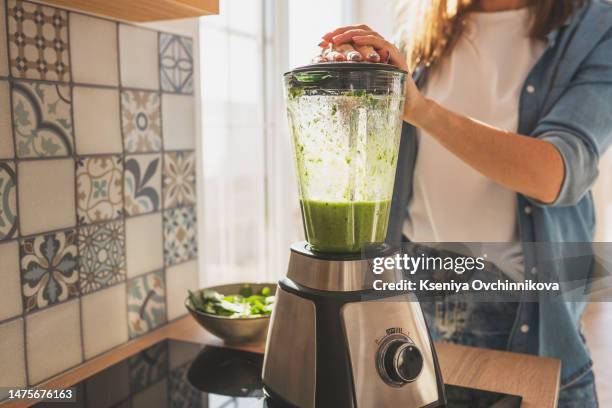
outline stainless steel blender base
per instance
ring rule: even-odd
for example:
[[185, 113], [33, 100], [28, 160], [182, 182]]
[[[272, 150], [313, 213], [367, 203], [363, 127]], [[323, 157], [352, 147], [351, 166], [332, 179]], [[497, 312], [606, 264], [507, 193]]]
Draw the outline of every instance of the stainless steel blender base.
[[[437, 379], [436, 364], [426, 325], [418, 302], [404, 294], [393, 298], [363, 302], [348, 303], [343, 307], [342, 316], [350, 354], [356, 402], [359, 407], [391, 407], [395, 406], [410, 407], [425, 407], [437, 402], [440, 398]], [[405, 378], [399, 377], [394, 378], [393, 368], [385, 367], [385, 359], [396, 357], [390, 354], [393, 343], [398, 343], [398, 347], [412, 347], [416, 356], [415, 368], [413, 373]], [[391, 373], [387, 373], [386, 369], [391, 369]]]
[[316, 368], [316, 327], [315, 306], [313, 302], [288, 293], [279, 286], [276, 292], [275, 310], [272, 315], [268, 335], [263, 370], [264, 383], [269, 385], [279, 397], [292, 404], [299, 407], [314, 407], [315, 398]]
[[279, 282], [276, 305], [271, 320], [264, 361], [263, 380], [266, 391], [286, 404], [305, 408], [314, 407], [356, 407], [363, 408], [387, 406], [420, 407], [441, 406], [444, 402], [443, 384], [434, 350], [420, 306], [408, 293], [391, 297], [371, 290], [371, 259], [326, 259], [316, 257], [300, 244], [292, 247], [288, 277]]

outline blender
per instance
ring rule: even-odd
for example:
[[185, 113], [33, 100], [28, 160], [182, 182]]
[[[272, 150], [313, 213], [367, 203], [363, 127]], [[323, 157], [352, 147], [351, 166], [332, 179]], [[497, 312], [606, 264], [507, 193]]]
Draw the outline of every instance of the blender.
[[306, 241], [292, 244], [287, 274], [278, 284], [276, 304], [271, 319], [266, 345], [263, 372], [264, 392], [281, 405], [302, 407], [441, 407], [445, 401], [443, 384], [435, 351], [419, 304], [411, 293], [374, 291], [372, 283], [375, 279], [390, 282], [401, 280], [401, 270], [389, 269], [380, 275], [372, 274], [373, 259], [395, 256], [399, 251], [385, 242], [400, 140], [406, 72], [387, 64], [339, 62], [315, 64], [297, 68], [284, 75], [288, 119], [293, 147], [301, 209]]

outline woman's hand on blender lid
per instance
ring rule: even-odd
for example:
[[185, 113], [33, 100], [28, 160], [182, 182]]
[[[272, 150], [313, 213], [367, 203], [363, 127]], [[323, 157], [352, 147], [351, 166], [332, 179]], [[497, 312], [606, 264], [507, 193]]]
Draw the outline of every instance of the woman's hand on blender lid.
[[362, 61], [379, 62], [382, 60], [380, 56], [372, 46], [359, 46], [353, 43], [350, 39], [347, 41], [333, 41], [336, 34], [341, 34], [349, 30], [359, 28], [364, 32], [372, 32], [366, 25], [360, 25], [358, 26], [348, 26], [339, 28], [331, 32], [326, 34], [322, 38], [322, 42], [318, 44], [322, 49], [321, 54], [314, 59], [314, 62], [339, 61]]
[[[407, 62], [397, 48], [383, 37], [366, 25], [343, 26], [324, 35], [323, 40], [319, 45], [322, 49], [321, 54], [313, 59], [313, 63], [318, 63], [330, 61], [364, 61], [389, 63], [405, 71], [409, 71]], [[403, 119], [414, 124], [424, 113], [425, 99], [409, 75], [406, 84], [406, 95]]]
[[379, 34], [366, 25], [354, 25], [341, 27], [324, 35], [323, 41], [318, 45], [323, 48], [321, 55], [315, 58], [315, 62], [336, 61], [362, 61], [391, 63], [401, 69], [407, 70], [407, 64], [396, 47]]

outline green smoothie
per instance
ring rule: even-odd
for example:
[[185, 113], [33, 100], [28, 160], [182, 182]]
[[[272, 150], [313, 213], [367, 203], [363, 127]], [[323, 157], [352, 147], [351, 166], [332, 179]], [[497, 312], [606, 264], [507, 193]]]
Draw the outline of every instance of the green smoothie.
[[385, 242], [391, 200], [379, 201], [333, 202], [310, 200], [301, 200], [302, 211], [307, 240], [316, 251], [342, 253], [359, 252], [364, 244]]

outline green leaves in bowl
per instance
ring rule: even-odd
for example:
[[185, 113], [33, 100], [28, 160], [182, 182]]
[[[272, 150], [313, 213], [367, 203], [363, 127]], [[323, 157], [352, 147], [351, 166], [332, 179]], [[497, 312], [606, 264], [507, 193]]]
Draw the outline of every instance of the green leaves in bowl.
[[250, 285], [243, 285], [238, 294], [232, 295], [225, 295], [213, 290], [205, 290], [198, 292], [189, 291], [189, 300], [193, 308], [197, 311], [213, 315], [234, 318], [252, 318], [270, 316], [275, 301], [275, 297], [271, 295], [271, 289], [267, 286], [262, 288], [256, 295]]

